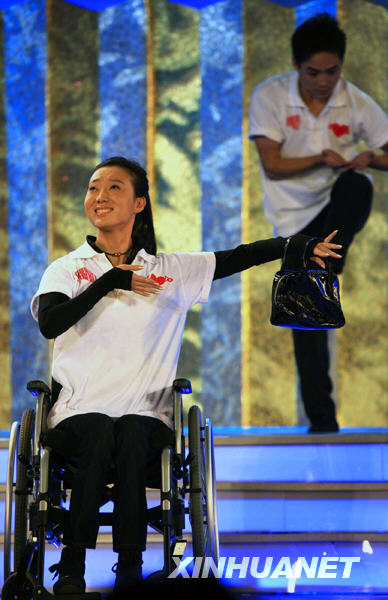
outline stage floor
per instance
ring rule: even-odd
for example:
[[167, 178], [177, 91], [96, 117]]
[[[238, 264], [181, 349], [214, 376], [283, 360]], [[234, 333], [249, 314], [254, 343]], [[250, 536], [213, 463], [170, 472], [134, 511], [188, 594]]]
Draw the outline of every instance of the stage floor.
[[[241, 600], [265, 598], [304, 600], [311, 597], [315, 600], [359, 600], [388, 598], [388, 428], [345, 428], [334, 434], [307, 434], [307, 427], [214, 427], [221, 565], [220, 579], [224, 587]], [[118, 559], [113, 551], [110, 528], [101, 527], [96, 550], [88, 550], [86, 576], [88, 589], [108, 593], [115, 580], [110, 568]], [[161, 537], [150, 530], [144, 555], [144, 577], [161, 568], [163, 559]], [[4, 494], [7, 459], [8, 431], [0, 433], [0, 527], [4, 520]], [[59, 560], [59, 550], [48, 545], [46, 561], [45, 585], [50, 589], [53, 583], [48, 567]], [[189, 543], [184, 556], [189, 582], [192, 572], [189, 521], [187, 520], [187, 536]], [[159, 491], [147, 490], [148, 506], [159, 502]], [[0, 556], [0, 577], [2, 582], [2, 556]]]

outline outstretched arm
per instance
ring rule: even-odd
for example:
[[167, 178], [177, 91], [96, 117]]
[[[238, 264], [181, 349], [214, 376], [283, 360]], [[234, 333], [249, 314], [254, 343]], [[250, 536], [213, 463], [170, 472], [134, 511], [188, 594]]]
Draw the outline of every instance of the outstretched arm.
[[[282, 258], [287, 240], [286, 238], [279, 237], [266, 240], [259, 241], [249, 244], [240, 245], [234, 249], [215, 252], [216, 262], [215, 272], [213, 278], [214, 280], [226, 277], [254, 266]], [[341, 245], [330, 242], [337, 233], [335, 230], [323, 240], [318, 238], [314, 238], [301, 234], [297, 234], [289, 239], [288, 252], [293, 255], [302, 257], [307, 243], [307, 257], [314, 261], [323, 268], [325, 268], [324, 258], [332, 257], [340, 259], [340, 255], [335, 251], [340, 249]]]

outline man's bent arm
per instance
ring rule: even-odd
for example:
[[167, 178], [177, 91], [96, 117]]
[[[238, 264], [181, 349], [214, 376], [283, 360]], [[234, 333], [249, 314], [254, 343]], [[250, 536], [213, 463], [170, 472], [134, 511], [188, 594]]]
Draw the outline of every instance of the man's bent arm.
[[[286, 179], [290, 177], [295, 176], [310, 170], [327, 165], [327, 161], [323, 153], [315, 155], [303, 157], [285, 158], [280, 155], [281, 144], [263, 136], [257, 136], [254, 139], [258, 153], [266, 175], [269, 179], [276, 180]], [[338, 155], [338, 164], [332, 165], [336, 167], [345, 166], [347, 162]]]

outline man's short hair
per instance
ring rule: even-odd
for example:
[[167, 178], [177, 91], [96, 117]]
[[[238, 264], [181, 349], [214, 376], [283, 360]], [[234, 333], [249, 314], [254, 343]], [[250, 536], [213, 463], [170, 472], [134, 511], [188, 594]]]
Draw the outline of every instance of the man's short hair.
[[340, 29], [337, 19], [326, 13], [320, 13], [307, 20], [294, 30], [291, 41], [293, 57], [298, 66], [299, 66], [313, 55], [320, 52], [329, 52], [337, 55], [342, 61], [345, 53], [346, 45], [346, 36], [343, 30]]

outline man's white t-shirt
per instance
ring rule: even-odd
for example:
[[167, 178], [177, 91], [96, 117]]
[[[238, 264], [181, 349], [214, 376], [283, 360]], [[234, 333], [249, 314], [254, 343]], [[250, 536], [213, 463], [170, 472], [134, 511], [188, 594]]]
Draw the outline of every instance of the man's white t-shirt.
[[[154, 257], [141, 249], [132, 263], [145, 267], [136, 274], [155, 279], [165, 287], [162, 292], [145, 297], [130, 291], [116, 289], [106, 295], [82, 318], [54, 341], [52, 376], [63, 387], [49, 417], [49, 426], [54, 427], [63, 419], [79, 414], [97, 411], [116, 418], [126, 414], [138, 414], [157, 418], [172, 427], [172, 405], [171, 386], [175, 377], [181, 342], [187, 312], [195, 303], [207, 301], [215, 268], [215, 255], [211, 253], [158, 254]], [[78, 296], [94, 281], [113, 267], [104, 254], [96, 252], [86, 241], [81, 247], [51, 264], [44, 273], [38, 289], [31, 302], [32, 316], [37, 320], [40, 294], [59, 291], [71, 298]]]
[[[313, 115], [302, 100], [298, 87], [298, 73], [294, 71], [269, 78], [255, 87], [251, 100], [249, 124], [249, 137], [264, 136], [281, 144], [281, 157], [300, 157], [320, 154], [325, 149], [332, 149], [348, 160], [358, 154], [357, 144], [362, 140], [372, 149], [380, 148], [388, 142], [388, 117], [373, 99], [343, 78], [340, 78], [327, 104], [318, 116]], [[329, 201], [332, 187], [342, 170], [322, 167], [283, 180], [269, 180], [260, 164], [264, 193], [264, 212], [267, 219], [274, 227], [276, 234], [285, 237], [295, 234], [313, 220]]]

